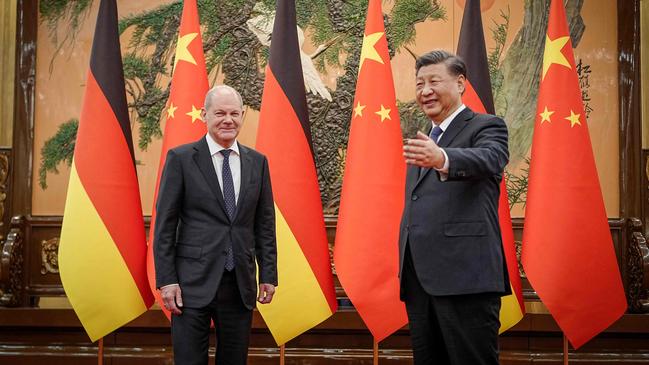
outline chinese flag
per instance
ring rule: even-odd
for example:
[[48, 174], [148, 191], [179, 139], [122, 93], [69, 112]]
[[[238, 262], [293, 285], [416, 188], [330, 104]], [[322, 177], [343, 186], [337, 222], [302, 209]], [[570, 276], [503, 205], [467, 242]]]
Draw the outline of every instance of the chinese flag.
[[[493, 101], [480, 8], [480, 0], [467, 0], [464, 11], [458, 46], [458, 55], [464, 59], [467, 67], [467, 75], [466, 90], [463, 96], [463, 103], [476, 112], [495, 114]], [[507, 192], [504, 174], [500, 185], [499, 214], [499, 221], [501, 232], [504, 258], [506, 263], [509, 280], [508, 284], [511, 289], [512, 293], [501, 298], [501, 308], [499, 317], [501, 325], [499, 332], [501, 333], [512, 327], [520, 321], [525, 313], [521, 282], [519, 273]]]
[[58, 256], [62, 284], [73, 308], [91, 340], [95, 341], [143, 314], [153, 303], [153, 298], [147, 285], [145, 264], [146, 242], [130, 124], [126, 99], [119, 39], [116, 0], [102, 0], [99, 8], [84, 96], [69, 181]]
[[168, 150], [180, 145], [198, 140], [202, 136], [206, 134], [206, 127], [200, 115], [205, 96], [209, 88], [203, 51], [203, 47], [198, 14], [196, 0], [184, 0], [183, 5], [183, 10], [177, 43], [169, 98], [165, 112], [166, 122], [163, 138], [162, 148], [154, 197], [154, 205], [151, 219], [147, 257], [147, 269], [149, 285], [166, 316], [170, 319], [170, 313], [164, 307], [155, 283], [155, 270], [153, 256], [153, 247], [155, 227], [155, 204], [157, 200], [160, 178]]
[[370, 0], [359, 65], [359, 69], [349, 137], [335, 244], [334, 261], [338, 277], [345, 291], [377, 342], [383, 339], [407, 323], [407, 317], [404, 303], [399, 300], [398, 255], [399, 224], [403, 207], [406, 165], [402, 153], [402, 137], [383, 19], [380, 0]]
[[609, 228], [582, 102], [563, 2], [559, 0], [552, 0], [545, 43], [542, 73], [535, 120], [523, 241], [523, 265], [529, 280], [573, 346], [578, 348], [610, 325], [623, 314], [627, 306]]

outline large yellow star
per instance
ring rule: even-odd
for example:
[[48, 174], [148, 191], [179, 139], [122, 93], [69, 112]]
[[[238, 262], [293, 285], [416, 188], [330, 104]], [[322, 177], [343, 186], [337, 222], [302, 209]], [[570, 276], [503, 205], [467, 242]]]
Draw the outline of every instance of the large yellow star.
[[359, 63], [359, 72], [362, 67], [366, 59], [373, 60], [380, 63], [380, 64], [384, 64], [384, 61], [378, 53], [375, 47], [380, 38], [384, 35], [384, 32], [378, 32], [364, 36], [362, 45], [360, 62]]
[[198, 33], [190, 33], [183, 35], [178, 38], [176, 51], [174, 65], [174, 72], [177, 65], [180, 60], [186, 61], [194, 65], [197, 65], [196, 61], [191, 53], [188, 49], [189, 44], [198, 36]]
[[361, 105], [360, 102], [357, 102], [357, 106], [354, 109], [354, 117], [362, 117], [362, 113], [364, 108], [366, 107], [365, 105]]
[[172, 104], [174, 103], [171, 102], [167, 110], [167, 118], [175, 118], [175, 112], [177, 109], [177, 107]]
[[547, 106], [546, 106], [543, 112], [538, 115], [542, 117], [541, 124], [547, 121], [551, 123], [550, 115], [554, 114], [554, 111], [548, 111]]
[[196, 109], [194, 105], [192, 105], [192, 110], [191, 112], [187, 112], [186, 115], [190, 116], [192, 119], [192, 123], [193, 123], [197, 120], [201, 120], [202, 122], [201, 113], [201, 109]]
[[391, 110], [392, 109], [386, 109], [381, 103], [381, 110], [380, 110], [374, 113], [378, 115], [381, 117], [381, 122], [382, 122], [386, 119], [391, 120], [390, 114]]
[[568, 117], [563, 118], [571, 122], [571, 128], [575, 126], [576, 124], [581, 125], [581, 123], [579, 119], [580, 115], [581, 114], [575, 114], [571, 109], [571, 115]]
[[552, 64], [557, 64], [562, 65], [566, 67], [571, 68], [570, 64], [564, 55], [561, 51], [566, 44], [569, 40], [568, 36], [561, 37], [551, 40], [546, 33], [545, 47], [544, 51], [543, 66], [543, 74], [542, 79], [544, 79], [546, 74], [548, 70]]

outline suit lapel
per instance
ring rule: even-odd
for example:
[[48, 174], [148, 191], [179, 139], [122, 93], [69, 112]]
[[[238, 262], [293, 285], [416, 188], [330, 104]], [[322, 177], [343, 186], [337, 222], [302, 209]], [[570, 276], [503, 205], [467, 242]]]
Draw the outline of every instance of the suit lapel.
[[227, 217], [227, 213], [225, 209], [225, 204], [214, 166], [205, 137], [204, 137], [197, 141], [194, 146], [195, 151], [193, 158], [199, 169], [203, 175], [210, 189], [215, 196], [221, 208]]
[[[442, 135], [439, 141], [438, 146], [442, 147], [448, 147], [453, 140], [466, 126], [469, 120], [473, 118], [475, 114], [472, 110], [467, 107], [459, 113], [451, 122], [447, 128]], [[415, 188], [432, 169], [427, 168], [423, 168], [415, 185]]]
[[240, 154], [241, 172], [241, 179], [240, 184], [239, 195], [237, 203], [237, 207], [234, 219], [236, 219], [244, 201], [246, 194], [248, 183], [250, 179], [252, 166], [252, 161], [249, 149], [239, 143], [238, 145]]
[[448, 147], [453, 140], [466, 126], [469, 120], [473, 118], [475, 113], [467, 107], [459, 113], [453, 120], [449, 125], [442, 135], [439, 141], [438, 145], [441, 147]]

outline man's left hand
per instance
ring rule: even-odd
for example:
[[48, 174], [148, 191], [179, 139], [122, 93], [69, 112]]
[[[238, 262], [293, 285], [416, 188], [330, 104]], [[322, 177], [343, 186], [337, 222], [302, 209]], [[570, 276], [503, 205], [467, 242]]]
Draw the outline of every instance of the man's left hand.
[[406, 163], [426, 168], [434, 168], [439, 169], [443, 168], [445, 161], [445, 156], [441, 149], [432, 139], [422, 132], [418, 132], [415, 138], [406, 140], [403, 147], [404, 153], [403, 153]]
[[271, 302], [274, 294], [275, 292], [275, 286], [271, 284], [267, 284], [263, 283], [259, 285], [259, 289], [257, 301], [262, 304], [267, 304]]

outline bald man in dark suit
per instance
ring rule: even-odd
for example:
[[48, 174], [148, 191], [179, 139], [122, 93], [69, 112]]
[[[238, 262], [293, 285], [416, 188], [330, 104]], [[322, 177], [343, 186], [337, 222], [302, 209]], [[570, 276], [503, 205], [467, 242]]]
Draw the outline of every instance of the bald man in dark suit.
[[[169, 150], [161, 179], [157, 203], [154, 249], [156, 281], [166, 308], [172, 312], [172, 335], [175, 365], [208, 364], [210, 320], [215, 322], [217, 341], [216, 360], [218, 364], [246, 364], [249, 339], [255, 297], [260, 304], [271, 303], [277, 282], [277, 267], [274, 206], [267, 159], [261, 154], [238, 143], [236, 139], [243, 121], [242, 99], [237, 91], [227, 86], [218, 86], [208, 92], [202, 114], [208, 133], [200, 140]], [[256, 263], [259, 267], [259, 286], [256, 285]]]

